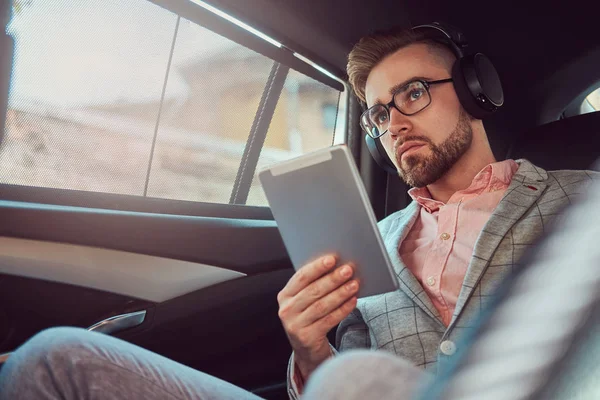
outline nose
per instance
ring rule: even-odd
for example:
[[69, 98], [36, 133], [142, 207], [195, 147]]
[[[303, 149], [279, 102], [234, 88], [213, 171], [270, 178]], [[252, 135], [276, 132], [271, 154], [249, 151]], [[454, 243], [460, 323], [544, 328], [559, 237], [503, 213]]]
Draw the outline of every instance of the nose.
[[388, 132], [393, 139], [396, 140], [401, 136], [406, 135], [412, 130], [412, 123], [409, 117], [404, 115], [398, 111], [395, 107], [390, 107], [390, 123], [388, 128]]

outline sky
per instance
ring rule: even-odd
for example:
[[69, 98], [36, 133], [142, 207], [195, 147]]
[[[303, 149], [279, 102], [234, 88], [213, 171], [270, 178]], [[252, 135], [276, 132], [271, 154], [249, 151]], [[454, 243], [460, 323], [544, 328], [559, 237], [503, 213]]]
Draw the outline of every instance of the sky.
[[[11, 21], [8, 32], [15, 38], [16, 48], [11, 95], [11, 103], [28, 104], [32, 103], [56, 106], [63, 108], [118, 102], [138, 102], [153, 99], [161, 92], [176, 23], [176, 15], [146, 0], [32, 0]], [[170, 75], [168, 92], [170, 96], [185, 96], [188, 90], [186, 83], [177, 73], [177, 67], [190, 61], [224, 51], [237, 44], [182, 18]]]

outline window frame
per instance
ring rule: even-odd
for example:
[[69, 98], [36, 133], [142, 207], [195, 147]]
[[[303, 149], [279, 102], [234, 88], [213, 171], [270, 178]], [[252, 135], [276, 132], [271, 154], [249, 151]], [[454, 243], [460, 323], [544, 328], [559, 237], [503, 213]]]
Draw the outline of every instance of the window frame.
[[181, 17], [191, 21], [201, 26], [227, 38], [264, 56], [282, 64], [339, 91], [343, 91], [345, 88], [344, 80], [338, 76], [337, 79], [333, 79], [294, 55], [294, 51], [284, 46], [280, 48], [269, 43], [239, 26], [218, 16], [196, 4], [188, 0], [147, 0]]
[[[348, 108], [348, 84], [341, 79], [334, 79], [294, 55], [294, 52], [286, 47], [277, 47], [229, 21], [187, 0], [146, 0], [176, 15], [179, 22], [183, 18], [225, 37], [268, 58], [273, 61], [273, 67], [257, 110], [235, 181], [233, 185], [229, 204], [159, 198], [101, 192], [0, 183], [0, 201], [8, 201], [47, 204], [59, 206], [117, 210], [124, 211], [194, 216], [235, 218], [265, 220], [273, 220], [269, 206], [245, 205], [263, 144], [289, 69], [291, 68], [319, 82], [339, 91], [338, 113], [343, 112], [341, 119], [337, 119], [332, 134], [332, 144], [346, 143], [348, 136], [349, 115]], [[340, 136], [338, 124], [340, 120], [344, 122]], [[173, 34], [177, 35], [177, 27]]]

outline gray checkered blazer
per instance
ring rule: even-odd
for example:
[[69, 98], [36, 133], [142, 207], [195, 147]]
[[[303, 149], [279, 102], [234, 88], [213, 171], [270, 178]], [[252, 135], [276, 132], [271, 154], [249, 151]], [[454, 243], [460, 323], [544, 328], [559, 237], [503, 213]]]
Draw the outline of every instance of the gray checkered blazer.
[[[470, 327], [503, 279], [519, 266], [519, 260], [525, 251], [559, 216], [565, 207], [594, 180], [600, 180], [600, 173], [591, 171], [558, 171], [548, 172], [524, 160], [517, 160], [519, 166], [505, 194], [478, 237], [450, 325], [445, 328], [439, 314], [421, 285], [400, 259], [398, 250], [401, 242], [407, 235], [419, 215], [420, 207], [416, 202], [382, 220], [378, 225], [400, 284], [400, 290], [359, 300], [356, 308], [338, 327], [336, 338], [336, 347], [338, 351], [361, 348], [379, 349], [391, 352], [407, 359], [416, 365], [433, 372], [444, 364], [456, 349], [457, 337]], [[292, 400], [298, 396], [291, 384], [292, 356], [288, 370], [288, 391]]]
[[379, 227], [401, 287], [399, 291], [360, 299], [354, 312], [340, 324], [337, 331], [336, 346], [339, 351], [357, 348], [379, 349], [395, 353], [428, 370], [434, 370], [442, 365], [456, 349], [457, 337], [470, 327], [474, 319], [486, 304], [502, 280], [515, 268], [519, 267], [519, 260], [524, 252], [562, 212], [564, 208], [593, 180], [600, 180], [600, 173], [591, 171], [560, 171], [548, 172], [524, 160], [518, 160], [519, 166], [505, 194], [478, 237], [450, 325], [445, 328], [439, 314], [421, 285], [400, 259], [398, 250], [401, 242], [407, 235], [419, 215], [420, 207], [416, 202], [380, 221]]

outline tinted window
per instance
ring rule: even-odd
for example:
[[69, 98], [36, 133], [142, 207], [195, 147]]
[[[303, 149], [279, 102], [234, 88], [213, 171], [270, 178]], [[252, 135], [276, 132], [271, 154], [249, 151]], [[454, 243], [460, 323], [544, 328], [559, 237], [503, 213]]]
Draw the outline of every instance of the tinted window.
[[[17, 43], [5, 138], [0, 156], [0, 183], [217, 203], [229, 203], [241, 160], [275, 61], [145, 0], [94, 0], [20, 1], [8, 30]], [[342, 119], [344, 110], [338, 110], [338, 104], [344, 103], [339, 91], [294, 70], [289, 70], [257, 164], [257, 168], [332, 144], [337, 121]], [[254, 178], [246, 204], [265, 205], [266, 200]]]

